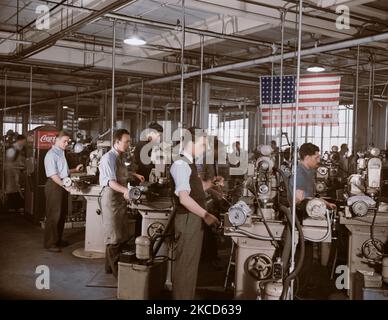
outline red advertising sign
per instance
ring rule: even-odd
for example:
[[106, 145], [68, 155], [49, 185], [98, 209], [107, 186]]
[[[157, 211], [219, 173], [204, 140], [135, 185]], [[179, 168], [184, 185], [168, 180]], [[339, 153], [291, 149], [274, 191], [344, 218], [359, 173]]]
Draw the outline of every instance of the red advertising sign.
[[37, 141], [37, 148], [40, 149], [50, 149], [51, 147], [55, 142], [57, 131], [37, 131], [37, 137], [36, 135]]

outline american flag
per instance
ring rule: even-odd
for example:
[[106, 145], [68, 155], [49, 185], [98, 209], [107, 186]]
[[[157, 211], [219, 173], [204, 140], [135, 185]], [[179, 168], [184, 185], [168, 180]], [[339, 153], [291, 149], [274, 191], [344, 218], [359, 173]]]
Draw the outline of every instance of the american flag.
[[[329, 74], [321, 74], [317, 75], [300, 75], [299, 95], [298, 126], [315, 125], [338, 125], [338, 110], [340, 95], [340, 76]], [[262, 123], [263, 127], [280, 127], [281, 120], [280, 101], [280, 76], [266, 76], [260, 78], [261, 90], [261, 103]], [[282, 123], [282, 127], [289, 127], [294, 125], [296, 105], [296, 76], [283, 76]]]

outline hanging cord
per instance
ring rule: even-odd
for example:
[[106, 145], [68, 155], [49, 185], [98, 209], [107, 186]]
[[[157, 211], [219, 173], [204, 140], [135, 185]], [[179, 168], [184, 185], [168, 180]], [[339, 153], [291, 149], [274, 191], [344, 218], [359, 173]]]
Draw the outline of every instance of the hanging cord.
[[283, 138], [282, 140], [283, 134], [283, 66], [284, 46], [284, 28], [287, 11], [288, 10], [283, 8], [281, 11], [281, 49], [280, 70], [280, 139], [279, 146], [281, 149]]
[[[303, 265], [305, 253], [305, 244], [304, 240], [305, 240], [302, 227], [296, 215], [295, 216], [295, 224], [299, 234], [299, 239], [300, 251], [298, 260], [296, 263], [296, 265], [291, 274], [289, 274], [283, 282], [283, 290], [281, 296], [281, 300], [285, 300], [287, 295], [288, 289], [292, 280], [295, 279], [301, 270]], [[287, 221], [292, 229], [293, 224], [292, 217], [289, 209], [282, 205], [278, 208], [285, 214]], [[295, 246], [291, 241], [291, 247]]]
[[374, 246], [378, 253], [378, 255], [383, 255], [383, 252], [380, 252], [380, 250], [377, 246], [376, 244], [377, 242], [374, 236], [374, 232], [375, 222], [377, 214], [377, 208], [374, 212], [374, 214], [371, 226], [370, 227], [370, 232], [373, 246]]
[[271, 242], [274, 247], [278, 249], [279, 247], [279, 246], [275, 239], [271, 230], [268, 225], [263, 213], [260, 207], [260, 203], [257, 194], [256, 184], [254, 184], [254, 186], [255, 190], [251, 190], [249, 187], [248, 190], [254, 194], [256, 205], [259, 212], [262, 217], [262, 220], [265, 227], [266, 228], [271, 240], [272, 240]]

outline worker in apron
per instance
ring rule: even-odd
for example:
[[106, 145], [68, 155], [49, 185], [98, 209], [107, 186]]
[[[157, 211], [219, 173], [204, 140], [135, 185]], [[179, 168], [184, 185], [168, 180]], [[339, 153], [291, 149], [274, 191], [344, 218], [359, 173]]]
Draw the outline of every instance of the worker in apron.
[[104, 242], [106, 246], [105, 263], [105, 269], [106, 273], [112, 273], [116, 278], [118, 273], [118, 263], [120, 254], [123, 248], [128, 242], [130, 238], [129, 222], [127, 210], [127, 201], [129, 200], [127, 183], [131, 175], [136, 177], [136, 173], [130, 173], [125, 165], [124, 153], [128, 150], [130, 142], [130, 136], [128, 131], [124, 129], [118, 129], [114, 135], [114, 145], [111, 150], [104, 155], [101, 159], [99, 167], [100, 174], [99, 179], [100, 184], [103, 188], [101, 195], [101, 206], [104, 237]]
[[174, 264], [173, 265], [173, 282], [172, 295], [174, 300], [189, 300], [194, 299], [203, 238], [203, 222], [209, 226], [219, 224], [219, 220], [205, 209], [205, 194], [201, 180], [196, 167], [195, 158], [199, 159], [206, 150], [206, 138], [198, 128], [193, 127], [186, 130], [185, 137], [182, 142], [180, 156], [172, 165], [170, 171], [173, 181], [172, 181], [174, 193], [175, 212], [174, 227], [177, 240]]

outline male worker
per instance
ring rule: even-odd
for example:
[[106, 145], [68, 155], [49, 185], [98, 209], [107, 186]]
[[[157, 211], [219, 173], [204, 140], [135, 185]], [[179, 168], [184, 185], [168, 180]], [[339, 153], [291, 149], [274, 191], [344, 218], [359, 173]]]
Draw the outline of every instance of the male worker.
[[[300, 146], [299, 153], [300, 160], [296, 170], [296, 205], [300, 204], [304, 199], [314, 197], [316, 193], [315, 188], [315, 181], [316, 169], [319, 167], [320, 159], [319, 147], [311, 143], [305, 143]], [[313, 243], [309, 241], [305, 241], [305, 254], [303, 267], [300, 273], [300, 287], [303, 295], [308, 288], [316, 287], [311, 277], [313, 261]], [[291, 176], [289, 182], [289, 189], [292, 202], [293, 186], [293, 176]], [[324, 200], [329, 209], [335, 209], [336, 205], [328, 202]]]
[[346, 179], [348, 177], [349, 173], [349, 162], [348, 155], [349, 149], [347, 144], [346, 143], [342, 143], [340, 148], [339, 155], [339, 162], [340, 170], [339, 175], [344, 179]]
[[206, 137], [200, 129], [192, 127], [187, 130], [181, 146], [180, 159], [176, 160], [171, 167], [170, 171], [173, 179], [174, 191], [174, 199], [176, 206], [176, 214], [174, 223], [175, 229], [175, 233], [178, 237], [178, 241], [176, 251], [176, 255], [173, 267], [173, 299], [193, 299], [195, 295], [195, 290], [203, 237], [203, 220], [208, 226], [220, 223], [217, 218], [205, 210], [205, 195], [201, 180], [198, 174], [194, 160], [201, 157], [206, 150]]
[[[316, 170], [319, 166], [320, 160], [320, 153], [319, 147], [311, 143], [305, 143], [300, 146], [299, 153], [300, 160], [296, 172], [296, 204], [298, 204], [306, 198], [310, 198], [316, 196], [315, 181]], [[293, 178], [291, 175], [289, 182], [289, 189], [291, 196], [293, 193]], [[328, 208], [335, 209], [336, 205], [328, 202], [324, 200]]]
[[[124, 153], [128, 150], [130, 143], [130, 133], [125, 129], [118, 129], [114, 134], [114, 144], [110, 151], [103, 155], [100, 162], [99, 169], [99, 183], [103, 188], [101, 195], [101, 208], [103, 221], [104, 243], [106, 244], [105, 265], [105, 269], [106, 273], [112, 273], [116, 278], [118, 273], [118, 262], [121, 250], [128, 241], [130, 237], [129, 230], [129, 224], [127, 212], [128, 189], [127, 184], [131, 174], [125, 165]], [[133, 173], [131, 175], [137, 176], [140, 180], [140, 176]]]
[[145, 178], [139, 182], [149, 181], [149, 176], [152, 170], [155, 166], [151, 161], [152, 146], [155, 146], [159, 144], [161, 140], [161, 136], [163, 132], [163, 127], [156, 122], [151, 122], [146, 130], [147, 130], [146, 135], [147, 140], [143, 141], [142, 139], [136, 146], [134, 152], [135, 164], [137, 167], [137, 173]]
[[47, 153], [44, 159], [45, 172], [48, 179], [45, 186], [46, 208], [46, 220], [44, 232], [44, 246], [48, 252], [61, 252], [60, 248], [68, 245], [67, 241], [62, 241], [62, 237], [67, 211], [68, 192], [71, 190], [64, 187], [62, 180], [67, 177], [72, 173], [79, 172], [83, 167], [81, 163], [75, 168], [69, 170], [68, 164], [65, 155], [65, 150], [69, 143], [70, 138], [70, 134], [64, 131], [59, 131], [56, 136], [55, 143]]
[[6, 150], [5, 169], [5, 181], [6, 205], [6, 213], [15, 212], [22, 208], [23, 208], [22, 187], [22, 171], [24, 170], [26, 157], [24, 148], [25, 150], [26, 137], [23, 135], [18, 135], [14, 144]]

